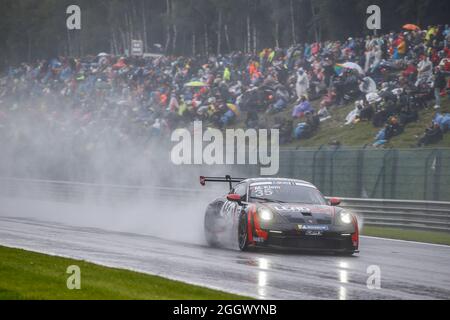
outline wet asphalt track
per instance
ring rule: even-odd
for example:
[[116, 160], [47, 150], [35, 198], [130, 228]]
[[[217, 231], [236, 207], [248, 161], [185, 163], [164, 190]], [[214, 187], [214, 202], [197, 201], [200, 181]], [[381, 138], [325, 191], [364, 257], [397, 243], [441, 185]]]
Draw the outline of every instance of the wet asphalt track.
[[[362, 237], [361, 242], [361, 253], [355, 257], [342, 257], [330, 255], [318, 255], [283, 252], [258, 252], [244, 253], [229, 249], [212, 249], [205, 246], [165, 240], [145, 235], [117, 232], [93, 228], [67, 226], [67, 225], [24, 218], [1, 216], [0, 221], [0, 245], [18, 247], [40, 252], [81, 259], [113, 267], [126, 268], [263, 299], [450, 299], [450, 247]], [[381, 289], [367, 289], [366, 282], [368, 277], [367, 268], [371, 265], [378, 265], [381, 269]]]

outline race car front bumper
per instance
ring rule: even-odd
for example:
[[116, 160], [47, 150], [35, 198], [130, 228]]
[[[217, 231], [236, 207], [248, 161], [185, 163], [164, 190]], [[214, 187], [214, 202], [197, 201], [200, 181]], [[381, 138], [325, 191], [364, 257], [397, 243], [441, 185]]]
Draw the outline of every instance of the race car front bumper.
[[290, 249], [295, 249], [319, 251], [350, 252], [358, 252], [359, 238], [358, 230], [352, 226], [324, 226], [323, 230], [317, 225], [312, 225], [303, 229], [299, 229], [297, 225], [279, 225], [275, 228], [263, 227], [259, 230], [264, 231], [264, 237], [260, 237], [261, 232], [254, 230], [253, 243], [255, 246], [280, 247]]
[[321, 235], [304, 235], [300, 234], [294, 235], [285, 235], [277, 233], [273, 233], [269, 232], [267, 240], [260, 242], [255, 241], [256, 245], [261, 244], [265, 246], [272, 246], [292, 249], [315, 250], [347, 252], [357, 252], [357, 248], [353, 246], [352, 238], [351, 234], [347, 235], [344, 235], [336, 233], [325, 233]]

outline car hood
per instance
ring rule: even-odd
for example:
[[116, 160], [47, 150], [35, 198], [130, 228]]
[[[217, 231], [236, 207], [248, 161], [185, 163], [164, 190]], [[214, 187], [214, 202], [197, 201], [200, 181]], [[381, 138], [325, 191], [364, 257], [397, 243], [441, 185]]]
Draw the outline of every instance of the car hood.
[[276, 213], [284, 218], [290, 222], [296, 223], [317, 224], [331, 224], [335, 215], [336, 207], [325, 205], [316, 205], [296, 203], [263, 203], [262, 206], [269, 208], [272, 212]]

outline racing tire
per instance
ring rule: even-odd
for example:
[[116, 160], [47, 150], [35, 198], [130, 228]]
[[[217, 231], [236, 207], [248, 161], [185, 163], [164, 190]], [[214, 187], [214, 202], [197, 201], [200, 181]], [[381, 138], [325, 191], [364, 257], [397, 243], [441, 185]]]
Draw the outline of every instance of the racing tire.
[[204, 233], [205, 239], [208, 245], [211, 247], [215, 248], [220, 247], [220, 242], [216, 233], [210, 230], [213, 230], [217, 222], [217, 218], [214, 213], [216, 212], [211, 208], [208, 208], [208, 209], [205, 214], [204, 223]]
[[249, 249], [248, 234], [248, 222], [246, 214], [241, 214], [239, 219], [238, 230], [238, 245], [240, 250], [242, 251], [246, 251]]
[[220, 243], [218, 240], [216, 235], [211, 232], [205, 230], [205, 238], [208, 245], [209, 246], [213, 248], [217, 248], [220, 247]]

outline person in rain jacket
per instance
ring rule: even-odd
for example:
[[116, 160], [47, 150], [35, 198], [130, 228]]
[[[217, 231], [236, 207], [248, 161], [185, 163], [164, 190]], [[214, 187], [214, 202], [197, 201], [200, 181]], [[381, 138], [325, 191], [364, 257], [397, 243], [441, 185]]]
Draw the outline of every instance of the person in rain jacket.
[[231, 79], [231, 73], [229, 67], [225, 67], [223, 75], [223, 80], [227, 82], [229, 82]]
[[296, 139], [302, 139], [311, 137], [313, 133], [317, 130], [320, 124], [320, 120], [318, 116], [312, 112], [308, 111], [305, 115], [307, 121], [299, 123], [295, 129], [294, 130], [294, 135]]
[[273, 106], [274, 111], [276, 112], [281, 111], [288, 105], [289, 99], [289, 93], [285, 86], [279, 85], [276, 88], [275, 97], [275, 101], [276, 101]]
[[421, 60], [418, 65], [418, 73], [417, 80], [415, 84], [416, 88], [417, 87], [422, 83], [429, 81], [432, 76], [433, 66], [428, 56], [422, 55]]
[[403, 58], [406, 53], [406, 42], [403, 36], [404, 35], [400, 35], [394, 42], [395, 51], [394, 58], [395, 59], [397, 60]]
[[309, 87], [309, 79], [307, 74], [303, 68], [300, 68], [297, 73], [296, 91], [297, 97], [300, 101], [303, 96], [307, 96], [308, 91]]
[[443, 132], [447, 132], [450, 131], [450, 113], [444, 114], [436, 113], [436, 114], [433, 119], [433, 123], [438, 123]]
[[292, 115], [292, 117], [297, 118], [301, 118], [307, 112], [313, 112], [314, 110], [309, 102], [306, 97], [307, 96], [302, 96], [301, 99], [300, 104], [294, 107]]
[[446, 78], [444, 74], [439, 66], [438, 66], [434, 69], [436, 70], [434, 78], [434, 86], [433, 84], [434, 90], [435, 100], [435, 104], [434, 108], [439, 110], [440, 106], [441, 100], [440, 94], [441, 95], [442, 90], [444, 90], [446, 86]]
[[375, 141], [373, 145], [374, 147], [378, 147], [383, 145], [387, 143], [386, 134], [386, 127], [382, 129], [376, 134]]
[[375, 82], [372, 78], [368, 77], [364, 77], [361, 81], [359, 87], [360, 91], [366, 94], [374, 92], [377, 92], [377, 87]]
[[434, 122], [432, 122], [430, 126], [426, 128], [424, 133], [420, 138], [417, 145], [420, 147], [425, 146], [436, 143], [443, 139], [443, 132], [439, 124]]
[[271, 63], [272, 63], [276, 53], [275, 50], [272, 50], [268, 57], [268, 62]]
[[436, 34], [438, 30], [437, 28], [433, 26], [432, 28], [431, 25], [428, 29], [427, 34], [426, 32], [425, 40], [428, 42], [432, 41], [431, 40]]
[[381, 49], [377, 44], [374, 48], [374, 52], [373, 54], [374, 60], [370, 67], [370, 72], [373, 73], [377, 70], [381, 63], [383, 54]]

